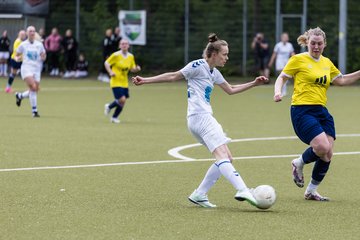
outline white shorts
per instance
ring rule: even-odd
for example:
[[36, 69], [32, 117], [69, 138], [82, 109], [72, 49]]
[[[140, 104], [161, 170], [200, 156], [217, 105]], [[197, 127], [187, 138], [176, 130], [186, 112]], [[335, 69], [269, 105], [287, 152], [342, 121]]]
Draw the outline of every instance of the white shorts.
[[26, 77], [32, 77], [30, 76], [34, 77], [34, 78], [36, 82], [40, 82], [41, 76], [41, 70], [39, 71], [38, 69], [34, 69], [21, 67], [21, 76], [24, 81]]
[[0, 59], [9, 59], [10, 56], [8, 51], [3, 51], [5, 52], [1, 51], [0, 52]]
[[227, 137], [223, 130], [221, 125], [217, 121], [211, 114], [201, 114], [197, 115], [193, 115], [188, 117], [188, 127], [191, 133], [196, 137], [199, 142], [207, 147], [211, 153], [217, 148], [222, 145], [229, 143], [231, 139]]

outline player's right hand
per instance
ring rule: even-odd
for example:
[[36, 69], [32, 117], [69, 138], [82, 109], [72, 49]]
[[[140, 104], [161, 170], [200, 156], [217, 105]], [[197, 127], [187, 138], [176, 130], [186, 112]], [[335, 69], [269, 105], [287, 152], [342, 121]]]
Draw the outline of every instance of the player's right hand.
[[132, 82], [136, 85], [140, 85], [144, 84], [145, 81], [144, 81], [142, 77], [138, 76], [134, 76], [136, 77], [132, 77]]

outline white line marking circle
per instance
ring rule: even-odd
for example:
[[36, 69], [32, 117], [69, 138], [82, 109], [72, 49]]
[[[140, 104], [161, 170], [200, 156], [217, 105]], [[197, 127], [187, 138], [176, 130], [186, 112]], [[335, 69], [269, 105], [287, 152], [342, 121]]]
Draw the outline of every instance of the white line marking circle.
[[[180, 154], [180, 151], [191, 148], [201, 146], [203, 145], [199, 143], [195, 143], [197, 144], [192, 144], [181, 146], [176, 147], [169, 150], [168, 153], [169, 155], [178, 159], [185, 160], [195, 160], [197, 159], [193, 158]], [[294, 139], [298, 139], [298, 137], [294, 136], [283, 136], [281, 137], [266, 137], [252, 138], [234, 139], [230, 142], [243, 142], [262, 141], [272, 141], [281, 140]], [[360, 137], [360, 134], [338, 134], [335, 136], [340, 137]], [[256, 158], [256, 156], [252, 156], [251, 158]], [[233, 159], [237, 159], [236, 157]], [[285, 155], [280, 155], [283, 156]], [[299, 155], [294, 155], [297, 156]]]

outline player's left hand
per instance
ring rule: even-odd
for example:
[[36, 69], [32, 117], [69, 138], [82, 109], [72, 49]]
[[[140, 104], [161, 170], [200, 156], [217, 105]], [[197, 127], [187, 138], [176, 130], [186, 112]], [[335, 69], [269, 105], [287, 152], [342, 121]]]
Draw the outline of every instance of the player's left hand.
[[279, 102], [282, 101], [282, 95], [280, 94], [275, 94], [274, 96], [274, 100], [275, 102]]

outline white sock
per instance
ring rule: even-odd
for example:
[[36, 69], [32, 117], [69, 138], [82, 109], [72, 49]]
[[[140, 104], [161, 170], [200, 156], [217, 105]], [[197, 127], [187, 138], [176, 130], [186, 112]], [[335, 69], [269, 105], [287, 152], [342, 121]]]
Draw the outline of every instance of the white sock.
[[216, 161], [216, 165], [219, 169], [222, 175], [234, 186], [236, 190], [241, 191], [247, 188], [247, 187], [239, 173], [237, 172], [232, 164], [229, 159], [224, 159]]
[[20, 94], [20, 98], [22, 99], [25, 98], [29, 98], [29, 92], [31, 91], [28, 90]]
[[318, 185], [313, 184], [311, 180], [310, 183], [309, 183], [307, 188], [306, 191], [307, 192], [312, 192], [312, 193], [316, 191], [318, 187]]
[[32, 112], [37, 112], [37, 93], [38, 92], [30, 91], [29, 95], [30, 103], [30, 104], [32, 108]]
[[0, 67], [0, 74], [3, 74], [3, 64], [1, 62]]
[[300, 157], [294, 160], [295, 165], [299, 167], [303, 167], [305, 164], [302, 158], [302, 155], [300, 155]]
[[220, 172], [218, 167], [214, 164], [212, 164], [208, 170], [204, 178], [201, 183], [197, 189], [197, 193], [201, 194], [202, 195], [207, 194], [207, 193], [210, 189], [216, 182], [221, 176], [221, 172]]
[[6, 64], [4, 64], [3, 70], [4, 74], [7, 74], [8, 69], [8, 65]]

